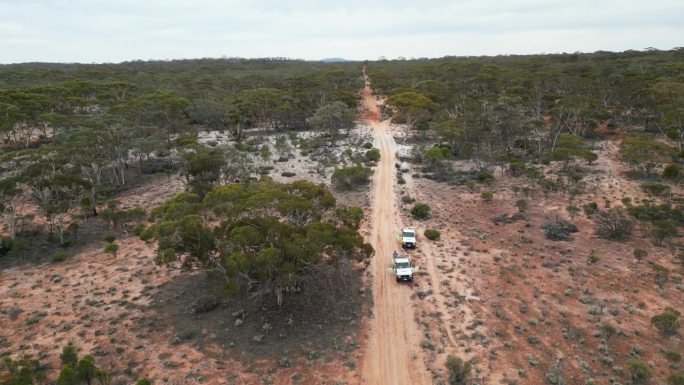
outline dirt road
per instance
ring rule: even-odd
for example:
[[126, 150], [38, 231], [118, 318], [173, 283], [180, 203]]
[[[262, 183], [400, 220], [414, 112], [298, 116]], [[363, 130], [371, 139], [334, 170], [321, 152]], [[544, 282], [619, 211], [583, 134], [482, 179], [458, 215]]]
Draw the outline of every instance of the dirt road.
[[425, 367], [420, 346], [421, 330], [415, 320], [410, 285], [396, 283], [393, 275], [387, 272], [387, 268], [391, 263], [391, 253], [399, 246], [395, 235], [401, 227], [396, 205], [394, 160], [396, 149], [396, 145], [389, 130], [390, 124], [389, 119], [380, 123], [378, 103], [372, 93], [367, 80], [364, 92], [364, 106], [367, 110], [362, 116], [365, 122], [373, 128], [375, 144], [381, 151], [381, 159], [374, 174], [370, 241], [376, 252], [371, 267], [373, 279], [374, 316], [370, 321], [369, 338], [364, 354], [362, 369], [363, 384], [385, 384], [389, 385], [416, 384], [432, 384], [431, 377]]

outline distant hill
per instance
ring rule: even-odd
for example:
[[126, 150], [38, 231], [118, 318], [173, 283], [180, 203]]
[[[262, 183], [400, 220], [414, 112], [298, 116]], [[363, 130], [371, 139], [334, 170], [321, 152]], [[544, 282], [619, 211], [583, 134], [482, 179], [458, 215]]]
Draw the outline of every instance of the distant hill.
[[319, 61], [331, 63], [338, 62], [347, 62], [348, 60], [344, 58], [324, 58]]

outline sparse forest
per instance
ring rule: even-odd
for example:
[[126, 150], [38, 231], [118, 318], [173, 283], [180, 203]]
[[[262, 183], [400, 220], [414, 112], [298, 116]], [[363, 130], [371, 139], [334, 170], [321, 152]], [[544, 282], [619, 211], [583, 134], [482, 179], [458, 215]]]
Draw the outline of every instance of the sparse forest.
[[[0, 332], [0, 384], [109, 384], [192, 383], [221, 378], [222, 383], [362, 383], [369, 376], [407, 374], [404, 382], [446, 384], [515, 384], [682, 383], [681, 313], [684, 257], [684, 49], [637, 51], [328, 63], [281, 59], [208, 59], [97, 64], [21, 64], [0, 66], [0, 321], [11, 328]], [[388, 262], [402, 226], [414, 226], [419, 247], [409, 252], [416, 274], [411, 284], [395, 285]]]

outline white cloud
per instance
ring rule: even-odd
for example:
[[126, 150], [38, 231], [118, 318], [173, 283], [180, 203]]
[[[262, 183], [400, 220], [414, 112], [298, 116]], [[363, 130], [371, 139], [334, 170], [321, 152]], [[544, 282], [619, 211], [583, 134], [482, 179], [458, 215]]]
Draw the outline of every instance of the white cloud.
[[35, 61], [88, 62], [113, 62], [126, 60], [234, 56], [253, 57], [280, 56], [313, 59], [332, 56], [340, 56], [356, 59], [374, 59], [380, 56], [433, 57], [448, 55], [464, 55], [640, 49], [647, 47], [666, 49], [683, 45], [684, 25], [679, 18], [684, 12], [684, 2], [669, 0], [638, 1], [594, 0], [436, 0], [324, 1], [302, 0], [201, 1], [179, 0], [51, 0], [0, 0], [0, 63]]

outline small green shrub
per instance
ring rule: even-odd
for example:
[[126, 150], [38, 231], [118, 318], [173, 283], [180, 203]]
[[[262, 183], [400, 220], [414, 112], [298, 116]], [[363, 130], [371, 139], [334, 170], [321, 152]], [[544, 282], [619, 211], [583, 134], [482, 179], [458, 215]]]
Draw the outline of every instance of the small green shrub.
[[525, 212], [528, 206], [528, 201], [524, 199], [520, 199], [515, 202], [516, 207], [518, 208], [519, 212]]
[[490, 191], [485, 191], [481, 193], [481, 197], [484, 201], [488, 202], [492, 200], [493, 198], [493, 193]]
[[684, 385], [684, 375], [682, 374], [673, 374], [668, 377], [668, 385]]
[[571, 204], [567, 206], [566, 205], [566, 210], [571, 217], [572, 218], [573, 218], [580, 212], [580, 208], [575, 205]]
[[411, 210], [411, 215], [416, 219], [422, 220], [427, 219], [430, 217], [430, 212], [431, 210], [430, 206], [424, 203], [416, 203]]
[[373, 148], [373, 146], [371, 142], [366, 142], [361, 146], [365, 149], [369, 149]]
[[584, 204], [582, 207], [584, 211], [587, 216], [591, 216], [593, 214], [598, 211], [598, 204], [595, 202], [591, 202]]
[[115, 235], [111, 234], [109, 234], [104, 237], [104, 238], [106, 242], [110, 243], [114, 242], [116, 238]]
[[296, 175], [296, 173], [287, 171], [281, 173], [281, 176], [286, 177], [292, 177]]
[[0, 237], [0, 257], [10, 254], [14, 254], [24, 249], [24, 245], [20, 240], [7, 237]]
[[619, 208], [615, 208], [600, 212], [596, 217], [597, 227], [596, 231], [599, 236], [606, 239], [621, 241], [628, 239], [631, 234], [632, 223], [626, 216], [623, 209]]
[[678, 352], [673, 350], [666, 350], [665, 352], [665, 356], [668, 360], [673, 362], [677, 362], [681, 361], [681, 353]]
[[679, 178], [680, 174], [680, 170], [677, 164], [671, 163], [673, 164], [668, 164], [664, 169], [661, 175], [663, 179], [671, 180], [675, 180]]
[[463, 360], [459, 357], [451, 356], [447, 356], [446, 366], [448, 373], [448, 381], [449, 385], [460, 385], [466, 383], [470, 375], [472, 368], [471, 363]]
[[335, 169], [331, 177], [332, 182], [335, 187], [342, 190], [351, 190], [361, 186], [368, 185], [370, 182], [370, 177], [372, 172], [370, 168], [367, 168], [357, 163], [356, 165]]
[[336, 208], [336, 212], [337, 216], [341, 219], [345, 226], [349, 226], [358, 229], [362, 220], [363, 220], [364, 214], [363, 209], [357, 206], [353, 206], [347, 207], [344, 206]]
[[486, 170], [479, 170], [475, 175], [475, 179], [479, 182], [488, 182], [493, 180], [494, 178], [493, 174], [490, 171]]
[[670, 187], [666, 184], [661, 183], [657, 182], [648, 182], [641, 185], [642, 189], [647, 193], [656, 196], [662, 196], [670, 194]]
[[409, 196], [410, 195], [405, 195], [401, 197], [401, 199], [402, 203], [406, 204], [410, 204], [415, 202], [415, 199]]
[[132, 231], [134, 235], [140, 237], [143, 232], [144, 232], [145, 228], [145, 227], [144, 223], [138, 223], [134, 225]]
[[646, 257], [648, 254], [646, 250], [639, 248], [635, 248], [633, 252], [634, 256], [639, 260], [640, 260]]
[[554, 222], [548, 222], [541, 225], [541, 228], [544, 232], [547, 239], [557, 241], [571, 241], [572, 239], [569, 234], [574, 233], [579, 231], [576, 225], [570, 222], [561, 220]]
[[152, 383], [149, 379], [145, 378], [142, 378], [136, 382], [136, 385], [152, 385]]
[[667, 219], [662, 219], [660, 220], [655, 220], [653, 224], [653, 228], [651, 230], [651, 235], [653, 236], [655, 245], [662, 246], [663, 242], [667, 239], [674, 237], [678, 235], [677, 227], [677, 223], [673, 220]]
[[144, 229], [140, 235], [140, 239], [144, 241], [147, 241], [153, 238], [154, 236], [154, 229], [153, 227], [149, 227], [145, 229]]
[[117, 253], [119, 248], [118, 244], [111, 242], [106, 245], [104, 249], [105, 252], [116, 256]]
[[627, 366], [629, 370], [633, 384], [642, 384], [646, 382], [651, 375], [651, 370], [649, 366], [645, 363], [637, 359], [632, 359], [627, 362]]
[[208, 312], [216, 308], [220, 305], [220, 301], [216, 296], [209, 294], [205, 294], [198, 297], [193, 306], [193, 312], [197, 314], [204, 313]]
[[525, 164], [522, 160], [516, 159], [510, 161], [509, 165], [509, 169], [512, 175], [516, 177], [522, 175], [526, 168]]
[[56, 251], [52, 256], [51, 260], [56, 263], [65, 261], [68, 257], [68, 254], [64, 251]]
[[587, 258], [588, 263], [592, 264], [597, 263], [600, 259], [600, 257], [594, 253], [591, 253]]
[[651, 318], [651, 323], [660, 331], [661, 335], [666, 336], [671, 336], [676, 334], [679, 328], [679, 320], [680, 312], [671, 307], [667, 307], [664, 312]]
[[427, 239], [431, 240], [435, 240], [439, 239], [440, 235], [440, 233], [438, 230], [434, 229], [427, 229], [424, 231], [424, 235]]
[[381, 154], [379, 149], [377, 148], [373, 148], [368, 150], [365, 152], [365, 158], [369, 161], [376, 162], [380, 160]]

